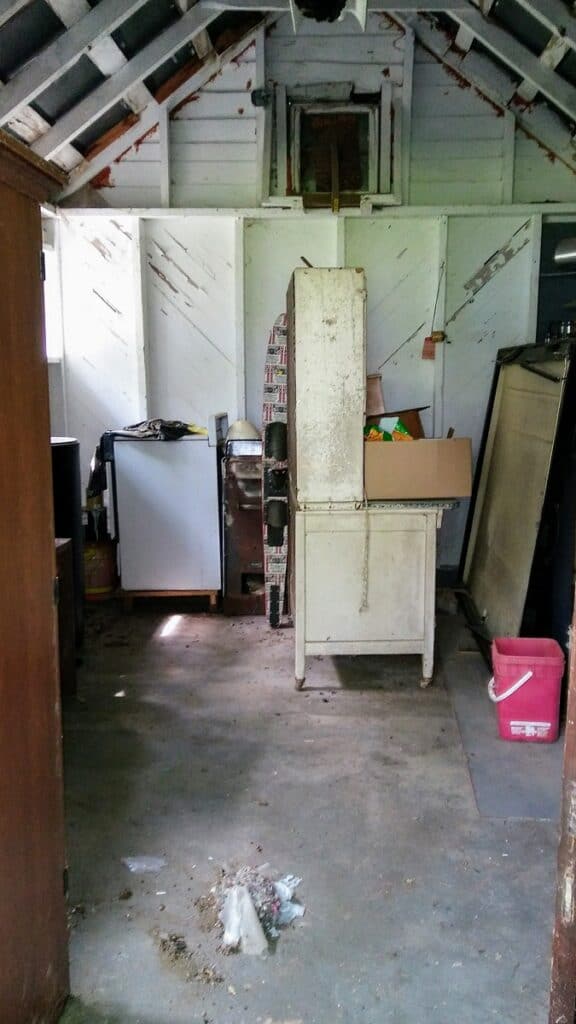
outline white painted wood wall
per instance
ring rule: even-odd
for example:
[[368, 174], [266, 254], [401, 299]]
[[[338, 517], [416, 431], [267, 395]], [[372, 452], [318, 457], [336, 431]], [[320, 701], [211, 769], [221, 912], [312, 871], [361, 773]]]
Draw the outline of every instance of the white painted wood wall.
[[[444, 436], [450, 426], [461, 436], [471, 436], [475, 458], [479, 447], [496, 354], [501, 347], [534, 341], [537, 289], [535, 279], [539, 259], [540, 221], [538, 217], [468, 217], [332, 218], [309, 215], [303, 219], [247, 220], [245, 234], [246, 356], [248, 417], [260, 425], [265, 344], [270, 326], [283, 307], [285, 291], [291, 273], [305, 255], [315, 266], [363, 266], [367, 276], [367, 370], [374, 373], [381, 367], [384, 397], [387, 409], [430, 406], [422, 418], [427, 436]], [[467, 502], [445, 516], [439, 547], [439, 564], [457, 565], [466, 518]], [[447, 330], [448, 342], [437, 347], [435, 360], [422, 360], [423, 339], [431, 332], [435, 308], [434, 328]]]
[[83, 488], [87, 482], [90, 458], [103, 431], [129, 425], [150, 417], [175, 418], [206, 425], [210, 414], [224, 411], [235, 419], [243, 402], [243, 296], [238, 287], [238, 224], [234, 218], [181, 219], [175, 222], [89, 215], [62, 219], [61, 236], [64, 349], [63, 361], [67, 432], [80, 440]]
[[[353, 18], [328, 27], [305, 20], [295, 36], [288, 16], [281, 17], [265, 37], [261, 34], [243, 53], [173, 112], [168, 122], [168, 170], [163, 170], [159, 129], [153, 130], [118, 158], [99, 179], [102, 198], [113, 207], [249, 208], [260, 205], [265, 128], [262, 108], [253, 107], [250, 95], [257, 83], [262, 62], [267, 85], [271, 88], [278, 84], [291, 88], [322, 83], [352, 83], [357, 91], [379, 92], [383, 83], [389, 82], [394, 96], [399, 97], [404, 78], [405, 37], [401, 29], [384, 15], [370, 14], [364, 34]], [[412, 121], [405, 174], [409, 179], [408, 202], [413, 205], [497, 204], [515, 202], [576, 201], [576, 176], [562, 160], [552, 160], [547, 151], [515, 125], [513, 114], [501, 111], [419, 45], [414, 46]], [[169, 202], [161, 187], [162, 176], [169, 180]]]

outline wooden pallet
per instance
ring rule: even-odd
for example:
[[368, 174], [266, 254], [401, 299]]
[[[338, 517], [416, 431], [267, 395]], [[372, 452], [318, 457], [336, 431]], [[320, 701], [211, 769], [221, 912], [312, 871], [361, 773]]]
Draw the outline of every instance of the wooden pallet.
[[177, 597], [185, 598], [192, 597], [207, 597], [209, 600], [209, 606], [210, 612], [215, 612], [218, 607], [218, 603], [220, 592], [219, 590], [138, 590], [130, 591], [122, 590], [121, 594], [125, 611], [132, 611], [134, 598], [163, 598], [168, 597], [172, 598]]

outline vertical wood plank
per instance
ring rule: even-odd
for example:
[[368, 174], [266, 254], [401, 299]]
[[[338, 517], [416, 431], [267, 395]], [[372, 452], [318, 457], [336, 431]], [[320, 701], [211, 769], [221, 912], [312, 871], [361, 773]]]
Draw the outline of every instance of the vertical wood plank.
[[234, 243], [235, 255], [234, 264], [236, 269], [235, 278], [235, 314], [236, 336], [236, 366], [237, 388], [237, 418], [246, 418], [246, 382], [245, 359], [245, 257], [244, 234], [244, 218], [238, 216], [234, 221]]
[[[446, 285], [447, 269], [448, 217], [442, 216], [438, 220], [437, 295], [435, 313], [433, 317], [432, 330], [445, 331]], [[443, 437], [445, 432], [444, 413], [446, 342], [435, 345], [433, 413], [432, 430], [432, 437]]]
[[275, 89], [276, 138], [276, 158], [277, 194], [282, 196], [287, 194], [287, 166], [288, 156], [287, 133], [287, 110], [286, 87], [278, 84]]
[[[271, 106], [256, 107], [257, 176], [259, 184], [259, 202], [262, 202], [269, 197], [270, 187], [272, 108]], [[265, 46], [265, 33], [263, 28], [257, 32], [255, 39], [256, 64], [254, 88], [262, 90], [266, 88]]]
[[503, 204], [510, 204], [513, 202], [515, 158], [516, 122], [514, 116], [510, 111], [506, 111], [504, 117], [503, 161], [502, 162], [502, 189], [501, 200]]
[[408, 204], [410, 200], [410, 156], [413, 88], [414, 52], [414, 32], [406, 27], [404, 39], [404, 52], [402, 98], [401, 104], [402, 116], [401, 156], [401, 183], [402, 201]]
[[148, 327], [146, 315], [147, 305], [147, 293], [145, 221], [140, 218], [135, 218], [132, 222], [132, 237], [133, 257], [132, 261], [134, 292], [134, 335], [137, 379], [136, 380], [138, 415], [139, 420], [147, 419], [149, 412], [149, 377], [148, 354], [149, 350], [147, 333]]
[[169, 208], [171, 204], [171, 179], [170, 156], [170, 122], [169, 113], [167, 107], [161, 105], [159, 108], [159, 128], [160, 150], [160, 188], [161, 206]]
[[392, 126], [392, 87], [389, 81], [382, 82], [380, 104], [380, 135], [379, 158], [379, 172], [378, 191], [382, 194], [389, 194], [391, 185]]
[[67, 929], [63, 887], [65, 862], [62, 781], [60, 703], [57, 667], [56, 614], [54, 595], [55, 562], [47, 366], [43, 342], [43, 311], [40, 269], [41, 237], [40, 212], [36, 203], [0, 183], [0, 280], [3, 298], [0, 308], [0, 336], [2, 340], [2, 372], [0, 376], [0, 427], [4, 440], [0, 448], [0, 477], [6, 500], [0, 504], [0, 564], [3, 570], [0, 591], [0, 836], [0, 931], [3, 938], [0, 971], [0, 1019], [7, 1024], [55, 1023], [68, 990]]

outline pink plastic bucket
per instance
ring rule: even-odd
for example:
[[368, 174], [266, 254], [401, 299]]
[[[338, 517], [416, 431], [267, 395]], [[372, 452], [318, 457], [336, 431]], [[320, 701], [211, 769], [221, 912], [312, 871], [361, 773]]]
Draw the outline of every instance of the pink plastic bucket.
[[494, 675], [489, 684], [489, 696], [496, 705], [500, 738], [508, 740], [535, 742], [554, 742], [558, 737], [561, 687], [565, 661], [563, 651], [555, 640], [542, 638], [494, 638], [492, 645], [492, 662]]

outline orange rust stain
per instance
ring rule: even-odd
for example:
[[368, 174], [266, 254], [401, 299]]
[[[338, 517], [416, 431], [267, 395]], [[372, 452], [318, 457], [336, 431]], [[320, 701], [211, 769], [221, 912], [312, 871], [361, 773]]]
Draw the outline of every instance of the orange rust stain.
[[495, 113], [499, 117], [503, 117], [505, 112], [505, 108], [497, 103], [488, 96], [481, 90], [475, 86], [474, 90], [479, 97], [490, 106], [491, 106]]
[[243, 115], [244, 113], [244, 109], [243, 107], [239, 107], [237, 110], [237, 111], [239, 115]]
[[132, 112], [102, 135], [88, 150], [86, 154], [86, 159], [91, 160], [110, 145], [114, 141], [140, 121], [140, 116]]
[[233, 58], [232, 57], [231, 63], [238, 67], [239, 67], [240, 63], [242, 57], [252, 49], [255, 49], [255, 42], [253, 39], [242, 51]]
[[92, 187], [96, 189], [103, 188], [111, 188], [115, 186], [111, 176], [112, 174], [112, 170], [110, 166], [107, 166], [92, 179], [90, 183]]
[[200, 98], [200, 94], [197, 92], [195, 92], [186, 97], [176, 105], [175, 105], [170, 114], [170, 117], [173, 119], [177, 113], [190, 103], [198, 101]]
[[245, 87], [248, 92], [251, 89], [252, 85], [252, 79], [248, 79], [248, 80]]
[[163, 83], [155, 93], [155, 98], [157, 102], [161, 103], [167, 99], [178, 87], [184, 83], [203, 66], [204, 61], [196, 57], [196, 58], [188, 62]]
[[517, 108], [523, 112], [526, 112], [532, 110], [534, 105], [534, 100], [527, 100], [522, 97], [517, 93], [515, 93], [510, 102]]
[[391, 68], [387, 67], [383, 69], [382, 70], [382, 74], [385, 78], [389, 78], [390, 76], [390, 69]]
[[452, 67], [448, 65], [444, 65], [444, 70], [447, 75], [454, 80], [460, 89], [471, 89], [471, 84], [462, 74]]
[[134, 147], [137, 153], [141, 145], [150, 137], [157, 132], [159, 125], [156, 123], [134, 142]]
[[573, 166], [565, 159], [558, 154], [551, 150], [538, 138], [535, 135], [522, 125], [517, 124], [517, 129], [523, 133], [527, 138], [536, 143], [539, 148], [544, 152], [548, 160], [552, 163], [558, 161], [568, 168], [572, 173], [576, 175], [576, 168]]

